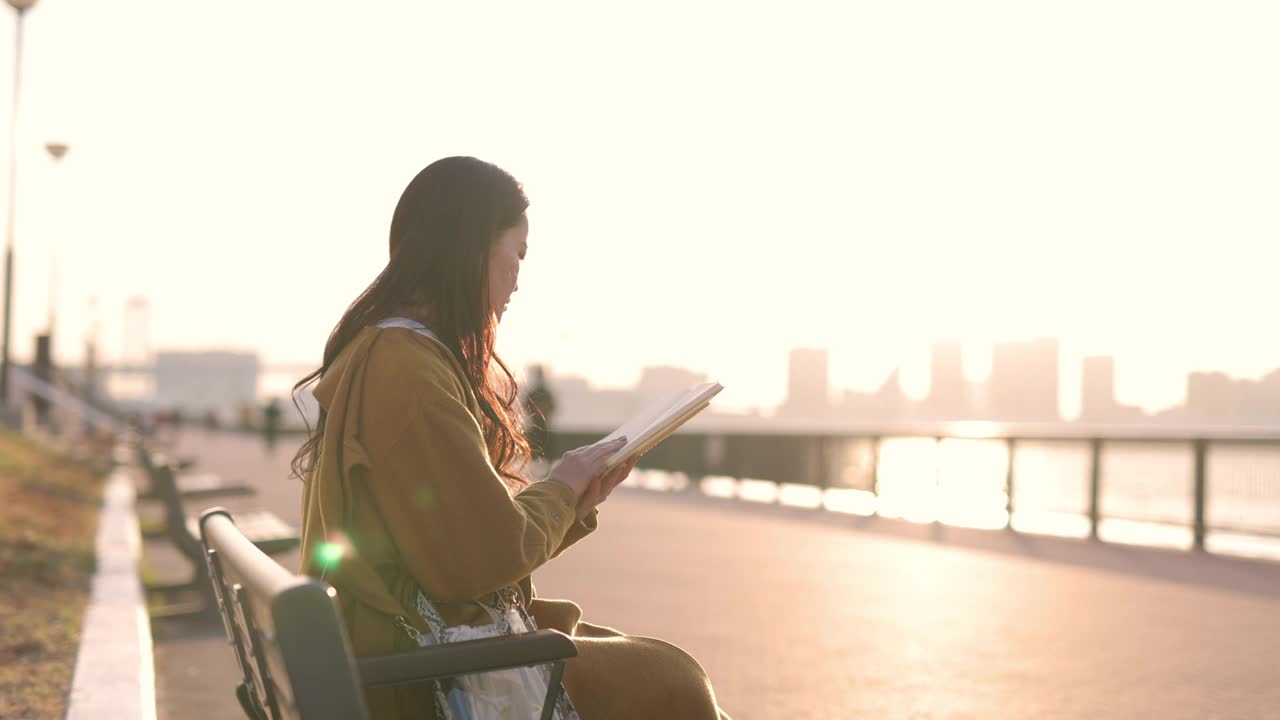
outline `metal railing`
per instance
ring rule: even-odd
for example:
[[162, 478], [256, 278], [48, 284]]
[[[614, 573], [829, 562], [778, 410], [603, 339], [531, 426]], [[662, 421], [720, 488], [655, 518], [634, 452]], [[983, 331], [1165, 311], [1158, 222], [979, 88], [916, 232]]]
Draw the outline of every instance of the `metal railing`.
[[[932, 442], [937, 454], [950, 442], [1001, 446], [1005, 457], [1002, 478], [1006, 527], [1012, 528], [1021, 489], [1031, 490], [1045, 475], [1018, 472], [1025, 455], [1038, 453], [1041, 466], [1054, 464], [1054, 453], [1059, 452], [1060, 464], [1083, 465], [1082, 507], [1068, 509], [1087, 518], [1089, 537], [1097, 538], [1104, 521], [1117, 520], [1189, 527], [1192, 547], [1202, 551], [1211, 531], [1257, 536], [1280, 537], [1280, 430], [1246, 428], [1234, 431], [1196, 432], [1169, 428], [1038, 426], [998, 426], [996, 431], [967, 430], [971, 423], [855, 429], [838, 433], [803, 428], [714, 430], [709, 428], [683, 429], [644, 455], [639, 468], [683, 474], [695, 482], [714, 476], [813, 486], [820, 489], [853, 488], [880, 495], [885, 491], [882, 454], [889, 444], [909, 439]], [[579, 428], [553, 432], [552, 453], [595, 442], [608, 431]], [[1220, 513], [1213, 513], [1215, 470], [1223, 475]], [[1253, 464], [1252, 469], [1232, 469], [1232, 455], [1242, 451], [1257, 456], [1234, 460], [1234, 466]], [[939, 484], [948, 471], [939, 460], [936, 469]], [[1107, 503], [1117, 506], [1115, 512], [1103, 512]], [[1124, 472], [1107, 473], [1108, 464]]]
[[77, 428], [122, 432], [126, 426], [123, 415], [100, 399], [90, 400], [86, 398], [82, 388], [76, 387], [74, 383], [56, 373], [52, 381], [43, 379], [29, 369], [14, 365], [10, 367], [9, 381], [14, 397], [11, 407], [20, 411], [35, 398], [41, 398], [47, 406], [50, 415], [60, 418], [63, 432], [74, 432]]

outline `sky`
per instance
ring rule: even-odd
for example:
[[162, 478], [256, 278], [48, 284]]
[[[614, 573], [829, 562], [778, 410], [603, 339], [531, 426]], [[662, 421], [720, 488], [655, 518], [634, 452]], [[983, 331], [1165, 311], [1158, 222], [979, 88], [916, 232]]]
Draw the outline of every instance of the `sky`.
[[[682, 364], [726, 385], [718, 403], [729, 409], [774, 405], [784, 394], [788, 348], [829, 347], [834, 385], [869, 390], [900, 364], [917, 395], [926, 385], [930, 340], [951, 337], [970, 344], [977, 379], [986, 343], [1053, 335], [1063, 340], [1064, 395], [1074, 392], [1080, 355], [1116, 354], [1119, 400], [1154, 409], [1180, 402], [1187, 370], [1214, 369], [1252, 378], [1280, 365], [1275, 248], [1280, 240], [1280, 6], [1270, 2], [1146, 2], [642, 3], [218, 2], [41, 0], [27, 15], [19, 117], [14, 353], [25, 358], [49, 316], [51, 258], [56, 258], [56, 353], [75, 363], [92, 326], [107, 362], [124, 354], [123, 316], [128, 297], [148, 297], [152, 348], [257, 349], [269, 363], [317, 363], [328, 331], [386, 262], [389, 218], [403, 186], [437, 157], [467, 153], [496, 163], [518, 177], [531, 200], [529, 254], [498, 345], [517, 369], [536, 361], [609, 387], [630, 384], [646, 364]], [[13, 12], [0, 12], [0, 97], [12, 97]], [[59, 165], [42, 148], [53, 139], [71, 146]]]

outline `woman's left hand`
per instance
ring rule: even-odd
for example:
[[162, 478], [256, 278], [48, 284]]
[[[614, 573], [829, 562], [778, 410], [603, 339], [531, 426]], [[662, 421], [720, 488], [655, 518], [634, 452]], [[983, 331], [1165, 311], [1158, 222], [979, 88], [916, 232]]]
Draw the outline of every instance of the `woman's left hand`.
[[609, 471], [593, 479], [587, 489], [579, 499], [577, 505], [577, 520], [581, 521], [589, 515], [597, 506], [605, 501], [613, 490], [627, 478], [637, 461], [638, 457], [633, 458]]

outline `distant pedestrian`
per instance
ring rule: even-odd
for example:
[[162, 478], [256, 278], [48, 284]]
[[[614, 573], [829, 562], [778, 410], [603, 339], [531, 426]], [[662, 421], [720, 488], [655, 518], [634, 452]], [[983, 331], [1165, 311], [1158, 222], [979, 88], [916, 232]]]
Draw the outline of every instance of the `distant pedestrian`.
[[262, 417], [262, 430], [264, 441], [268, 450], [273, 449], [276, 443], [280, 429], [282, 411], [276, 398], [272, 398], [266, 405], [263, 410]]
[[156, 443], [162, 447], [171, 442], [172, 438], [168, 435], [169, 423], [169, 416], [167, 411], [163, 410], [156, 410], [151, 413], [151, 418], [150, 433]]
[[554, 457], [550, 422], [556, 408], [554, 396], [546, 382], [544, 368], [540, 365], [533, 365], [530, 369], [529, 387], [524, 403], [524, 408], [527, 419], [526, 424], [526, 434], [533, 460], [542, 460]]

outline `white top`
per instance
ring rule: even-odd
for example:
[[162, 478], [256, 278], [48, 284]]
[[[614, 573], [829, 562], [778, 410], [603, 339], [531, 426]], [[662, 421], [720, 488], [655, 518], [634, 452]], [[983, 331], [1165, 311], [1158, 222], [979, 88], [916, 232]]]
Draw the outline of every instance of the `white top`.
[[391, 328], [396, 327], [410, 329], [419, 334], [432, 340], [448, 351], [448, 348], [432, 331], [417, 321], [408, 318], [400, 317], [389, 317], [378, 322], [376, 326], [380, 328]]

